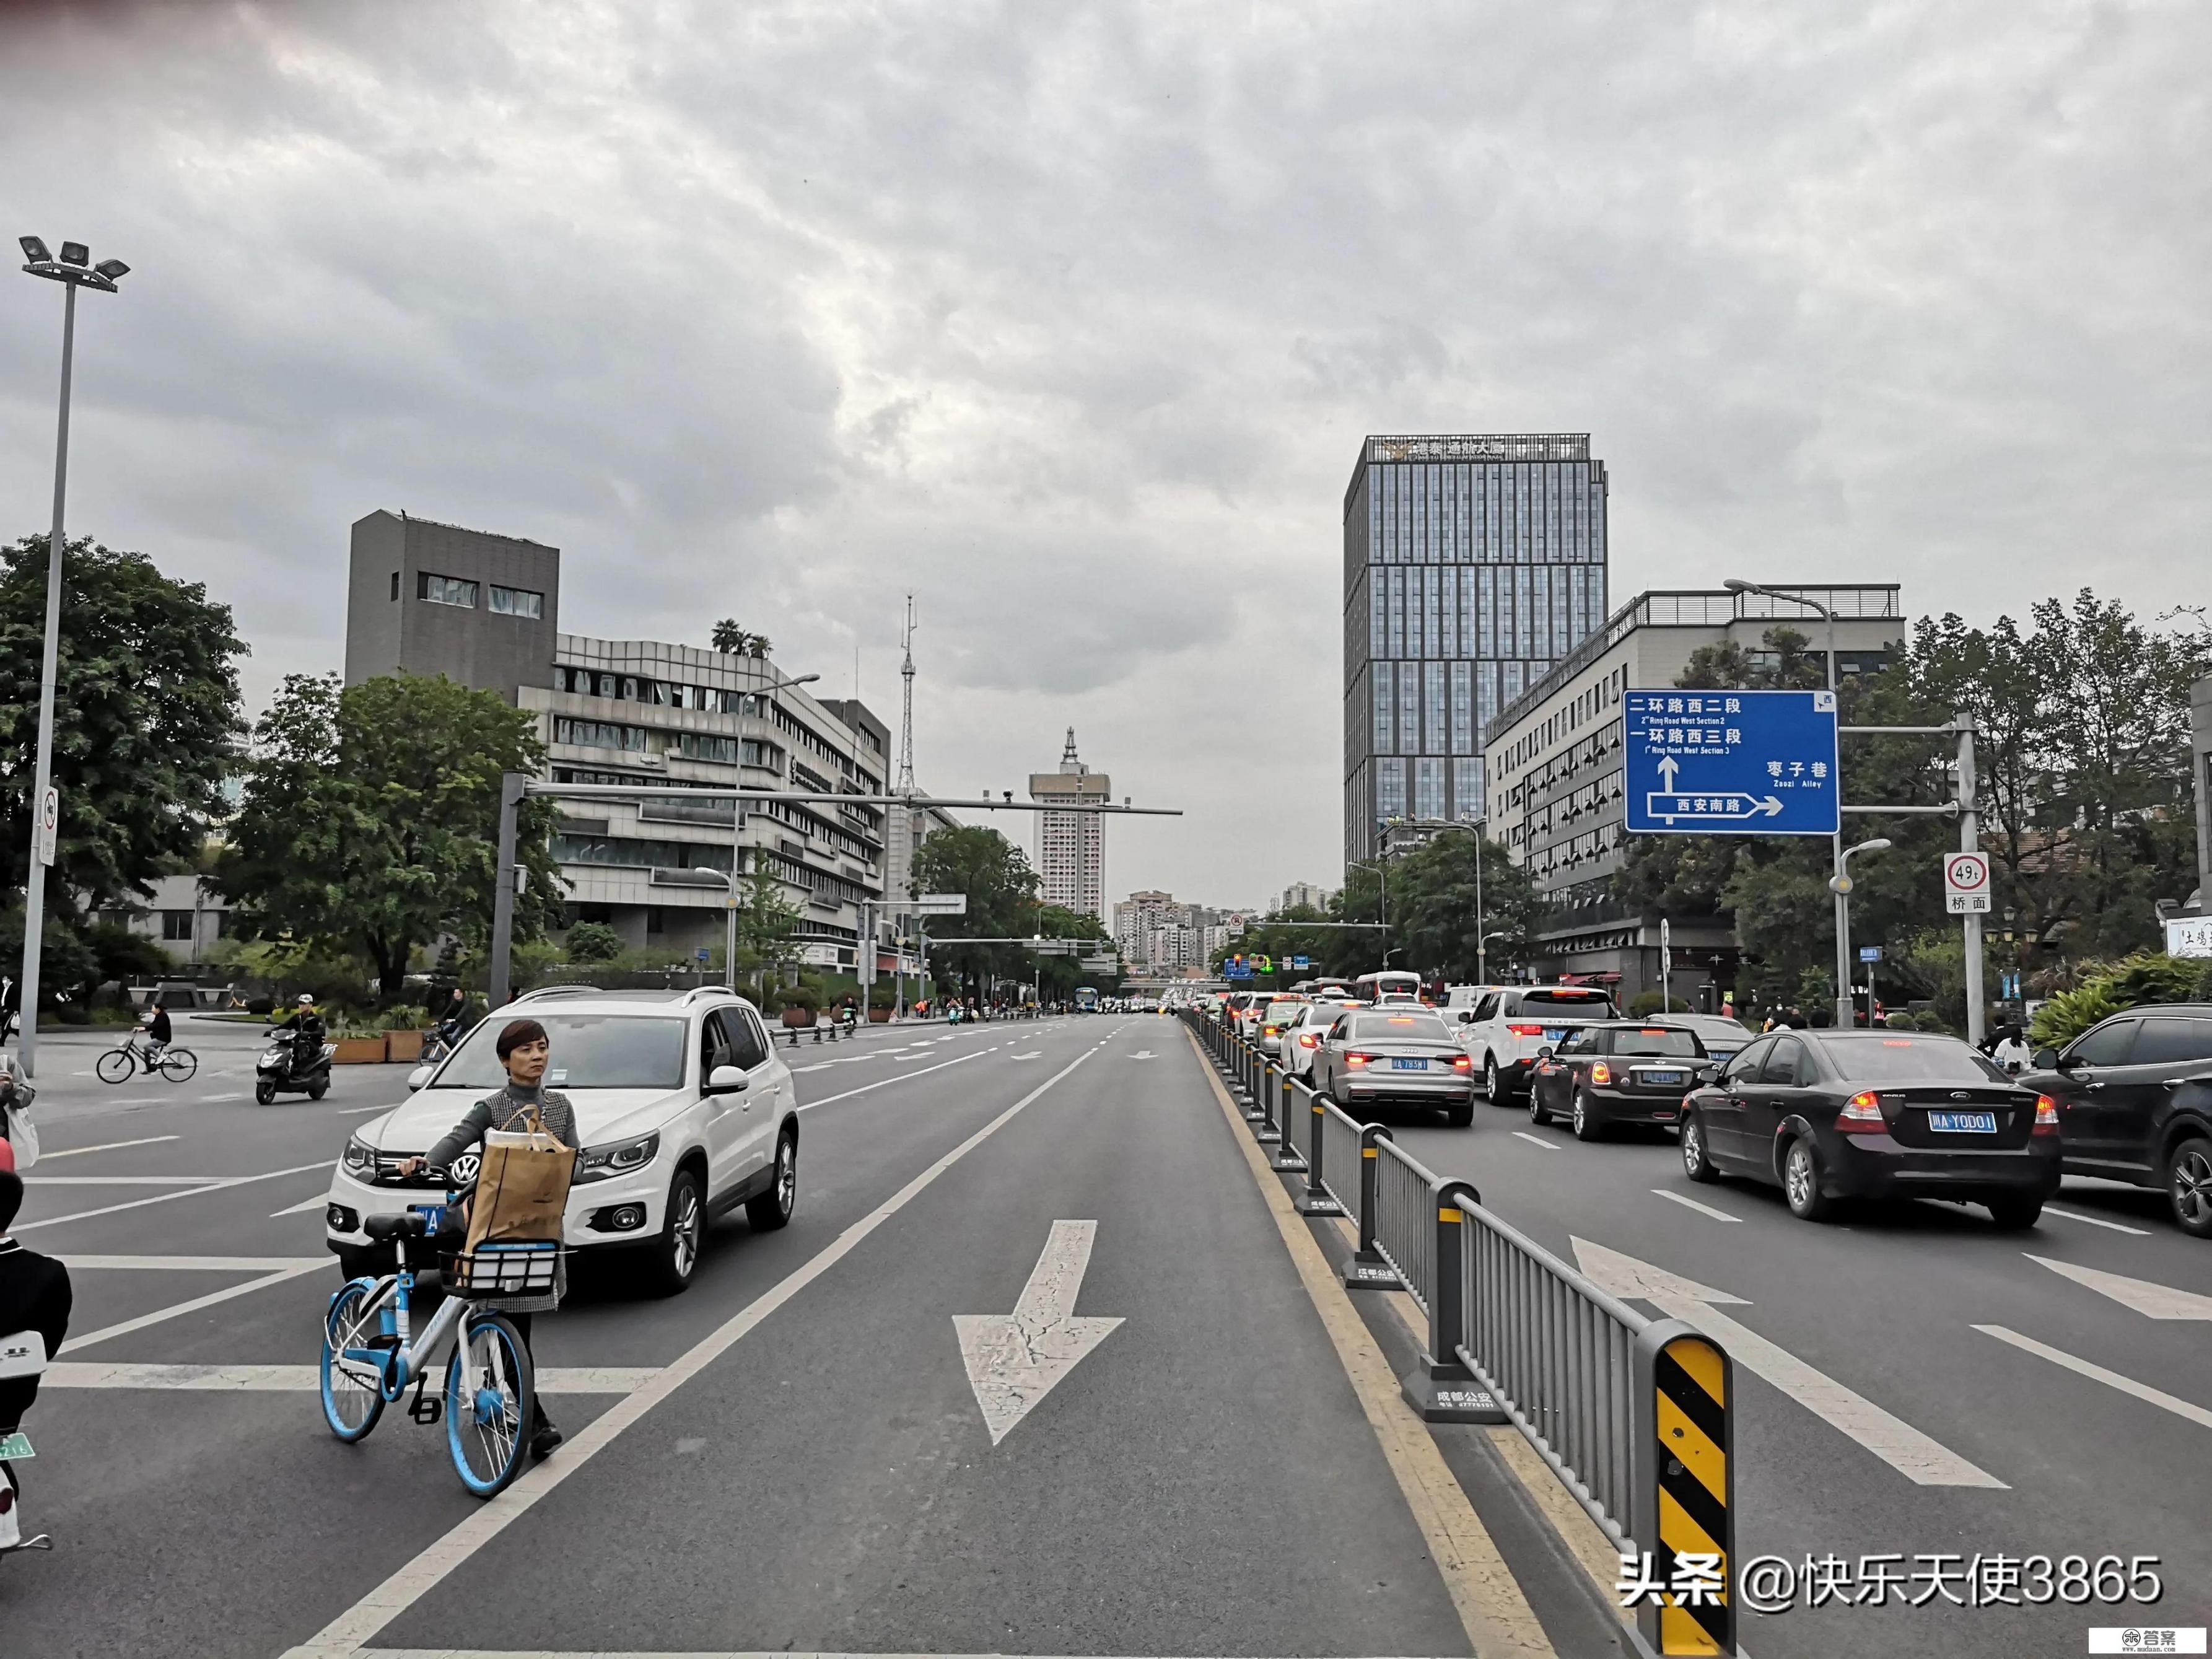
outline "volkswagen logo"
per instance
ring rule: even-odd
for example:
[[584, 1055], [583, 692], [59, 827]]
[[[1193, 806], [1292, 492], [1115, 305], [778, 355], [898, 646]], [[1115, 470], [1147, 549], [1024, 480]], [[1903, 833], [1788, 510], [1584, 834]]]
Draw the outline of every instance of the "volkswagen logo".
[[480, 1164], [480, 1154], [473, 1152], [463, 1152], [453, 1159], [448, 1169], [449, 1182], [452, 1186], [459, 1188], [472, 1185], [477, 1178]]

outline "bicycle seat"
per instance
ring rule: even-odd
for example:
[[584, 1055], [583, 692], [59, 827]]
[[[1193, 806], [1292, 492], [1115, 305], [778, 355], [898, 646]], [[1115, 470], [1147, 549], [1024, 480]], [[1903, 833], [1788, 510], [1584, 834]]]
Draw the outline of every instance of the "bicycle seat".
[[371, 1240], [384, 1241], [399, 1237], [417, 1238], [426, 1237], [428, 1232], [428, 1217], [411, 1212], [404, 1214], [372, 1216], [365, 1220], [363, 1231]]

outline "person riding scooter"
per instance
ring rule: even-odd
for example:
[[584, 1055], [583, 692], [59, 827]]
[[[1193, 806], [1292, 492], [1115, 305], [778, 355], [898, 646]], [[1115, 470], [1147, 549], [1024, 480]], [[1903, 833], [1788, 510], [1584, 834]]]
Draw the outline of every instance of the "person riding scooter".
[[289, 1045], [278, 1044], [265, 1051], [257, 1065], [256, 1098], [260, 1104], [269, 1104], [278, 1091], [305, 1092], [318, 1100], [329, 1090], [330, 1060], [325, 1044], [325, 1028], [310, 994], [302, 994], [293, 1014], [271, 1026], [272, 1044], [282, 1031], [292, 1033]]
[[[23, 1348], [21, 1338], [35, 1334], [39, 1343], [19, 1362], [0, 1363], [0, 1442], [20, 1431], [22, 1419], [37, 1395], [40, 1369], [61, 1350], [73, 1304], [68, 1269], [58, 1261], [25, 1249], [7, 1235], [22, 1201], [24, 1189], [21, 1177], [11, 1171], [0, 1171], [0, 1350]], [[21, 1525], [21, 1476], [12, 1462], [0, 1461], [0, 1553], [23, 1546]], [[33, 1540], [31, 1547], [46, 1547], [43, 1540]]]

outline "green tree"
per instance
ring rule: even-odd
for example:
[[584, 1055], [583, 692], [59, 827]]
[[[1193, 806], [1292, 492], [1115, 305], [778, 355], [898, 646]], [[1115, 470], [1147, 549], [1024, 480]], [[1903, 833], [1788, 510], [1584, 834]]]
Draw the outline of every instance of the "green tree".
[[[64, 549], [52, 777], [61, 799], [57, 860], [46, 883], [50, 916], [78, 901], [89, 909], [109, 907], [149, 890], [154, 876], [197, 854], [210, 820], [222, 811], [222, 787], [242, 732], [235, 659], [246, 653], [228, 606], [208, 600], [204, 586], [166, 578], [149, 558], [76, 539]], [[47, 538], [41, 534], [0, 551], [0, 890], [19, 896], [24, 888], [33, 790], [47, 567]]]
[[933, 831], [915, 852], [913, 884], [915, 891], [966, 894], [966, 914], [930, 919], [932, 968], [939, 974], [957, 976], [970, 995], [981, 997], [987, 975], [1012, 977], [1026, 965], [1021, 947], [1012, 945], [961, 945], [960, 938], [1024, 938], [1036, 931], [1038, 878], [1021, 851], [999, 832], [984, 826], [959, 826]]
[[565, 942], [566, 951], [570, 961], [576, 963], [599, 963], [612, 961], [622, 954], [623, 947], [620, 936], [611, 926], [599, 922], [580, 920], [568, 930]]
[[[1493, 974], [1508, 963], [1523, 959], [1548, 908], [1528, 872], [1512, 860], [1504, 847], [1486, 836], [1453, 831], [1438, 835], [1392, 864], [1389, 943], [1404, 950], [1391, 965], [1411, 967], [1426, 975], [1466, 983], [1475, 980], [1482, 957], [1477, 944], [1485, 933], [1502, 933], [1507, 936], [1491, 944], [1486, 957]], [[1477, 859], [1480, 859], [1480, 905], [1477, 905]]]
[[[447, 933], [474, 944], [489, 935], [496, 882], [496, 840], [502, 772], [538, 773], [544, 759], [531, 716], [490, 692], [468, 690], [443, 677], [386, 676], [343, 689], [335, 677], [289, 676], [255, 729], [256, 751], [246, 771], [243, 800], [215, 873], [247, 937], [285, 940], [303, 951], [359, 951], [373, 966], [381, 996], [399, 996], [412, 953]], [[525, 799], [518, 815], [517, 859], [531, 873], [515, 908], [515, 938], [532, 939], [558, 921], [564, 885], [549, 845], [557, 809], [545, 797]]]
[[755, 848], [751, 871], [746, 878], [737, 921], [738, 962], [729, 968], [730, 972], [751, 971], [779, 968], [793, 957], [792, 943], [802, 918], [763, 853]]

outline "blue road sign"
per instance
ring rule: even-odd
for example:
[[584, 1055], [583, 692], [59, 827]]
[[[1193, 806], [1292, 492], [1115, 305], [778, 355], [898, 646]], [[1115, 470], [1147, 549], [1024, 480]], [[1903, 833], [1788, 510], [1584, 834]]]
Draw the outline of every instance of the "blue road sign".
[[1311, 967], [1310, 958], [1306, 955], [1293, 955], [1290, 959], [1290, 966], [1295, 969], [1305, 969]]
[[1242, 957], [1231, 957], [1224, 963], [1224, 977], [1229, 979], [1251, 979], [1254, 975], [1253, 968], [1246, 959]]
[[1703, 691], [1631, 690], [1624, 697], [1626, 826], [1630, 832], [1832, 836], [1840, 824], [1836, 700], [1832, 691]]
[[1866, 945], [1859, 947], [1858, 958], [1863, 963], [1875, 963], [1883, 960], [1883, 947], [1877, 945]]

